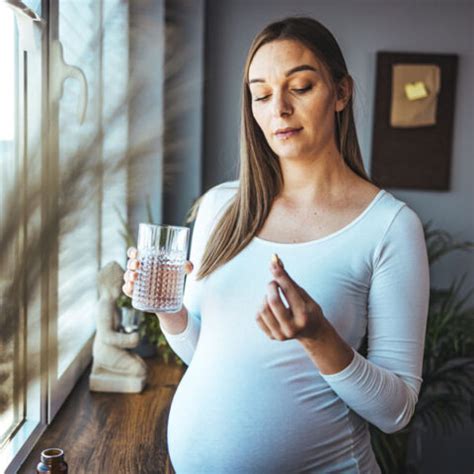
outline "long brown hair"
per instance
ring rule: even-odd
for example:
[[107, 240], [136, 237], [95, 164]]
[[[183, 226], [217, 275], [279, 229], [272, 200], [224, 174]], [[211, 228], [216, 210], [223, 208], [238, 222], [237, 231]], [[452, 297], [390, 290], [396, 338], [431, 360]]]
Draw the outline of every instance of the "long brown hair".
[[[231, 259], [247, 246], [263, 225], [268, 215], [273, 201], [282, 188], [282, 174], [277, 155], [272, 151], [252, 114], [250, 89], [248, 83], [248, 73], [250, 64], [259, 47], [276, 40], [296, 40], [306, 46], [327, 67], [336, 88], [344, 77], [352, 82], [341, 51], [336, 40], [329, 30], [316, 20], [309, 17], [290, 17], [270, 24], [255, 37], [249, 50], [243, 72], [240, 150], [240, 169], [239, 186], [235, 196], [214, 228], [213, 232], [207, 243], [196, 279], [200, 280]], [[365, 171], [358, 142], [353, 114], [353, 95], [342, 111], [335, 115], [336, 143], [345, 162], [355, 173], [367, 181], [371, 182]]]

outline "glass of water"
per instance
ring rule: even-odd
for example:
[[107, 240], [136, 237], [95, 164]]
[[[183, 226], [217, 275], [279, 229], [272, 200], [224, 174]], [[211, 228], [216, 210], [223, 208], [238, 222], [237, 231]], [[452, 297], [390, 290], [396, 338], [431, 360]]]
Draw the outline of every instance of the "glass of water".
[[144, 223], [140, 223], [138, 232], [137, 259], [139, 263], [138, 276], [135, 282], [132, 297], [132, 307], [147, 312], [158, 312], [171, 313], [179, 311], [182, 306], [185, 274], [184, 265], [187, 259], [189, 236], [189, 228], [185, 227], [165, 225], [156, 225]]

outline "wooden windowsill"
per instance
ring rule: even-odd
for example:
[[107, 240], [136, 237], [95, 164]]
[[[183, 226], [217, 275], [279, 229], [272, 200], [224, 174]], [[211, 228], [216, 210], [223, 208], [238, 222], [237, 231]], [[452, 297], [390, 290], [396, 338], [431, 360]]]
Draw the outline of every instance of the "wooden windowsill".
[[168, 455], [166, 434], [169, 409], [176, 387], [186, 368], [173, 364], [167, 365], [152, 357], [146, 360], [149, 369], [147, 385], [141, 394], [98, 393], [89, 391], [88, 382], [90, 367], [84, 373], [49, 427], [45, 431], [24, 463], [18, 473], [23, 474], [36, 472], [42, 449], [57, 447], [64, 450], [70, 473], [133, 474], [161, 473], [166, 474], [174, 473]]

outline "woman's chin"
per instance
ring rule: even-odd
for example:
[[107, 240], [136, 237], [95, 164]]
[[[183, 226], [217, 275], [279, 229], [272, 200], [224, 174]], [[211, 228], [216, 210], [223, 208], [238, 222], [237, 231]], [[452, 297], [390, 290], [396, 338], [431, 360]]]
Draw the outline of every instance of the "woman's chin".
[[281, 160], [294, 160], [301, 159], [302, 154], [302, 150], [298, 148], [299, 149], [285, 150], [278, 150], [276, 153]]

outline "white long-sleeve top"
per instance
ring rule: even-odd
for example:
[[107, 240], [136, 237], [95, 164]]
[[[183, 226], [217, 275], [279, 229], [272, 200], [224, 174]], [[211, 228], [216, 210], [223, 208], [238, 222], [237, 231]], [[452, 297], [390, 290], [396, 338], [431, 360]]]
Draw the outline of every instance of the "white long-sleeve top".
[[[381, 190], [366, 209], [348, 225], [326, 237], [302, 243], [276, 243], [255, 237], [243, 251], [201, 281], [195, 281], [203, 251], [212, 229], [237, 190], [238, 180], [212, 187], [203, 198], [194, 227], [190, 257], [196, 268], [186, 279], [184, 302], [189, 311], [188, 324], [182, 333], [173, 335], [163, 331], [173, 350], [189, 366], [178, 386], [171, 405], [168, 426], [168, 444], [170, 457], [177, 474], [275, 473], [380, 473], [370, 443], [368, 421], [388, 433], [404, 427], [412, 417], [420, 388], [429, 294], [429, 266], [422, 224], [414, 211], [387, 191]], [[288, 273], [321, 307], [325, 316], [354, 351], [353, 361], [339, 373], [323, 375], [297, 340], [278, 341], [269, 339], [256, 323], [257, 312], [272, 278], [268, 264], [274, 251], [279, 254]], [[368, 354], [366, 359], [357, 351], [368, 331]]]

